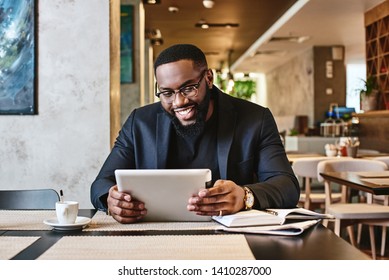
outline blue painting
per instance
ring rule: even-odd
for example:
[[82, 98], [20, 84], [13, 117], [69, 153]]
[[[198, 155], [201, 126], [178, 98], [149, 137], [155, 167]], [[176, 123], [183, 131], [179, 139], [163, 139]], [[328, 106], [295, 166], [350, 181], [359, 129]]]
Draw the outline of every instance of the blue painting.
[[36, 93], [36, 81], [35, 22], [36, 0], [0, 0], [0, 114], [7, 115], [14, 115], [16, 114], [25, 115], [37, 114]]
[[134, 7], [131, 5], [121, 5], [120, 29], [120, 71], [121, 83], [133, 83], [133, 21], [134, 21], [133, 17], [133, 13]]

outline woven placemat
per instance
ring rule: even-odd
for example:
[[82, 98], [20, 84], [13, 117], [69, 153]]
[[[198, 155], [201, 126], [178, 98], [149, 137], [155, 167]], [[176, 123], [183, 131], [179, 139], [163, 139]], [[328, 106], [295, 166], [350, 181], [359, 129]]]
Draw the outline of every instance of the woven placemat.
[[42, 222], [46, 219], [56, 218], [55, 210], [0, 210], [0, 230], [51, 230], [51, 227]]
[[0, 260], [8, 260], [10, 259], [19, 253], [40, 238], [41, 237], [34, 237], [14, 236], [0, 236]]
[[92, 220], [88, 227], [85, 228], [84, 231], [134, 231], [157, 230], [165, 231], [172, 230], [215, 230], [223, 228], [223, 226], [213, 221], [205, 222], [142, 222], [131, 224], [122, 224], [113, 219], [113, 217], [108, 215], [107, 216], [105, 212], [99, 211], [92, 217]]
[[254, 257], [243, 234], [230, 234], [228, 235], [166, 235], [144, 236], [67, 236], [62, 238], [38, 258], [42, 260], [117, 260], [185, 260], [253, 260]]

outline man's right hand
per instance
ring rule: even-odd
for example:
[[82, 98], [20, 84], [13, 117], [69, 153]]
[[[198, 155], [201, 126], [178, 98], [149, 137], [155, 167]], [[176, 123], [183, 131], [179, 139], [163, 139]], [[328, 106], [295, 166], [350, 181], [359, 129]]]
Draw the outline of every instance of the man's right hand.
[[138, 201], [132, 198], [130, 194], [124, 193], [118, 191], [117, 185], [110, 188], [107, 200], [108, 210], [110, 214], [113, 218], [119, 222], [124, 224], [137, 222], [141, 219], [147, 214], [147, 210], [143, 202]]

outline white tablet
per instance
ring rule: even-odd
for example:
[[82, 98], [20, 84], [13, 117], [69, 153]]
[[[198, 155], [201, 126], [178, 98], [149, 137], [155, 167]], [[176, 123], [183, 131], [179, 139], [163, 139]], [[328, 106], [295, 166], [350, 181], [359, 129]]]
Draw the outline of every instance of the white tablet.
[[187, 210], [188, 200], [193, 194], [197, 194], [199, 190], [205, 188], [210, 185], [212, 178], [211, 170], [207, 169], [123, 169], [114, 171], [119, 191], [129, 193], [139, 200], [144, 202], [147, 209], [147, 214], [142, 221], [164, 222], [181, 221], [207, 221], [211, 220], [211, 216], [201, 216]]

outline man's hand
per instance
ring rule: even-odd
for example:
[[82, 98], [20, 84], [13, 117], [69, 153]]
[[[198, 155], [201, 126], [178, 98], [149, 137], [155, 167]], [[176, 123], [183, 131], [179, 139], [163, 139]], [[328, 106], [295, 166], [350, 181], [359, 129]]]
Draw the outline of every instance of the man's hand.
[[132, 198], [130, 194], [124, 193], [118, 191], [117, 185], [110, 188], [107, 200], [108, 210], [110, 214], [113, 218], [119, 222], [124, 224], [137, 222], [141, 219], [147, 214], [147, 210], [143, 202], [138, 201]]
[[213, 187], [209, 189], [203, 189], [199, 191], [198, 195], [190, 198], [189, 197], [187, 209], [194, 212], [199, 215], [212, 216], [224, 215], [236, 213], [244, 208], [244, 200], [245, 192], [243, 188], [237, 185], [233, 181], [227, 180], [219, 180], [215, 182]]

